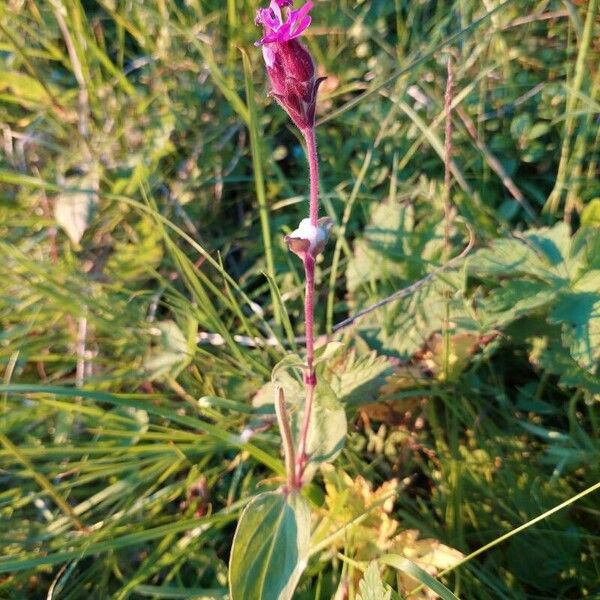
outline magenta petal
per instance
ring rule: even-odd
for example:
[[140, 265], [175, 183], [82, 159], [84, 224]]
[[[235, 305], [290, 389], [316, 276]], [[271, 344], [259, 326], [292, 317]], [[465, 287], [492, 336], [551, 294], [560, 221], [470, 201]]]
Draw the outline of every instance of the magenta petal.
[[298, 37], [310, 26], [312, 20], [310, 16], [306, 16], [300, 23], [295, 23], [290, 38], [291, 39]]
[[279, 28], [277, 32], [278, 36], [278, 42], [284, 42], [291, 39], [291, 30], [293, 23], [289, 21], [287, 21]]
[[303, 19], [313, 7], [313, 2], [310, 0], [299, 9], [294, 11], [290, 11], [290, 19], [295, 21]]
[[278, 41], [278, 36], [277, 32], [275, 32], [271, 31], [265, 35], [257, 42], [256, 41], [256, 45], [262, 45], [274, 43]]
[[258, 24], [260, 24], [271, 29], [277, 26], [277, 23], [273, 17], [272, 13], [269, 9], [261, 8], [257, 11], [255, 22]]
[[275, 0], [271, 0], [269, 7], [270, 11], [272, 11], [272, 13], [277, 21], [278, 25], [281, 25], [283, 22], [281, 9], [277, 1]]
[[263, 38], [256, 45], [260, 45], [274, 43], [284, 43], [300, 36], [308, 28], [311, 23], [311, 18], [308, 13], [313, 7], [313, 1], [309, 0], [298, 10], [288, 10], [284, 21], [281, 9], [292, 5], [293, 0], [271, 0], [268, 8], [263, 8], [258, 10], [256, 20], [257, 24], [262, 24], [265, 30]]

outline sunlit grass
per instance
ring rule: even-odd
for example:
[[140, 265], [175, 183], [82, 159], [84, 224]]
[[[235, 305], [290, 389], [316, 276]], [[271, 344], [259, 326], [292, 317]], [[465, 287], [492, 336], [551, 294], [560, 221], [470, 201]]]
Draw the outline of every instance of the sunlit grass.
[[[269, 409], [252, 409], [252, 399], [270, 377], [271, 368], [301, 341], [302, 284], [298, 263], [282, 242], [306, 211], [305, 161], [299, 138], [267, 96], [251, 2], [12, 2], [0, 6], [0, 360], [3, 384], [0, 390], [0, 596], [8, 598], [223, 598], [227, 588], [227, 563], [236, 519], [252, 495], [283, 481], [279, 436]], [[443, 262], [443, 102], [448, 52], [452, 52], [455, 72], [452, 200], [456, 213], [451, 238], [453, 256], [465, 247], [470, 227], [480, 248], [514, 232], [567, 220], [575, 228], [600, 222], [589, 207], [599, 194], [597, 2], [373, 2], [317, 2], [315, 27], [307, 42], [328, 79], [321, 90], [319, 137], [324, 212], [334, 219], [333, 239], [318, 266], [318, 332], [329, 333], [335, 324], [427, 274]], [[506, 275], [467, 276], [464, 261], [410, 297], [371, 314], [333, 337], [346, 345], [331, 362], [330, 377], [355, 374], [349, 439], [335, 466], [379, 486], [395, 478], [405, 482], [392, 514], [401, 526], [469, 554], [597, 484], [600, 475], [597, 362], [585, 371], [564, 349], [574, 346], [533, 287], [540, 274], [524, 277], [519, 317], [498, 316], [510, 290]], [[446, 574], [444, 583], [464, 599], [596, 598], [600, 592], [598, 493], [582, 498]], [[344, 580], [353, 599], [358, 575], [353, 565], [357, 548], [348, 542], [341, 557], [328, 551], [312, 558], [296, 597], [329, 600]], [[598, 246], [590, 245], [583, 282], [572, 264], [566, 288], [597, 295]], [[445, 315], [451, 315], [455, 371], [441, 375], [438, 338]], [[598, 357], [597, 317], [590, 319], [590, 356]], [[313, 507], [323, 503], [322, 479], [307, 491]], [[238, 47], [249, 53], [246, 74]]]

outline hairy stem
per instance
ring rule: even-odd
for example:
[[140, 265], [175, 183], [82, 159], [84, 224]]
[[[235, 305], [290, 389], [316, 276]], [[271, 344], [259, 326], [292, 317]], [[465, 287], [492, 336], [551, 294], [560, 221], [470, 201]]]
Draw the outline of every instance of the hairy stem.
[[449, 261], [450, 251], [450, 236], [451, 214], [451, 177], [452, 133], [452, 113], [451, 115], [453, 92], [453, 81], [452, 58], [448, 55], [447, 70], [447, 77], [444, 106], [445, 118], [444, 168], [445, 175], [444, 180], [444, 256], [445, 262]]
[[[306, 368], [304, 376], [304, 381], [306, 392], [306, 398], [297, 454], [296, 459], [296, 485], [301, 488], [303, 475], [308, 458], [306, 450], [309, 427], [317, 379], [314, 366], [314, 286], [315, 259], [310, 252], [306, 252], [303, 257], [303, 261], [305, 273], [305, 325], [306, 347]], [[318, 161], [315, 132], [314, 127], [303, 131], [307, 147], [307, 157], [309, 166], [310, 184], [310, 195], [309, 214], [311, 225], [317, 226], [319, 207], [319, 184]]]
[[307, 158], [309, 167], [310, 185], [310, 193], [309, 216], [311, 225], [316, 226], [317, 224], [319, 208], [319, 173], [318, 158], [316, 140], [315, 128], [313, 127], [302, 131], [307, 147]]
[[305, 272], [305, 323], [306, 345], [306, 368], [304, 376], [304, 381], [306, 392], [306, 398], [296, 463], [296, 483], [301, 486], [303, 473], [308, 457], [306, 451], [308, 433], [316, 383], [316, 374], [314, 368], [314, 270], [315, 262], [313, 256], [306, 252], [303, 260]]

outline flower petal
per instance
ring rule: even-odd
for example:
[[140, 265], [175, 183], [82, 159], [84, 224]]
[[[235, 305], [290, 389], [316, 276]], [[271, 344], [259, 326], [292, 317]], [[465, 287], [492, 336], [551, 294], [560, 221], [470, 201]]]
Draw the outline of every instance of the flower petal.
[[290, 37], [289, 39], [292, 39], [301, 36], [304, 32], [310, 25], [312, 20], [310, 16], [306, 16], [301, 22], [293, 24]]

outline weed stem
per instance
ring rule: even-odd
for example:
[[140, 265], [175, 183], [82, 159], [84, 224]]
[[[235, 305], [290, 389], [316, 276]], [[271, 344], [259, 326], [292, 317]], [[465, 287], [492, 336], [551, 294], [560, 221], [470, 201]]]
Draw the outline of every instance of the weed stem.
[[317, 226], [319, 207], [319, 170], [315, 128], [312, 127], [302, 131], [303, 133], [307, 147], [307, 158], [309, 167], [310, 185], [310, 193], [309, 216], [311, 225]]
[[[296, 471], [295, 475], [296, 485], [302, 487], [304, 470], [308, 459], [306, 450], [309, 427], [316, 384], [316, 374], [314, 368], [314, 287], [315, 258], [310, 251], [304, 253], [303, 260], [305, 275], [305, 324], [306, 346], [306, 370], [304, 376], [304, 381], [306, 392], [306, 398], [297, 454], [296, 459]], [[303, 131], [307, 147], [307, 158], [309, 166], [310, 190], [309, 218], [312, 226], [317, 226], [319, 207], [319, 182], [318, 159], [315, 130], [313, 126]]]

